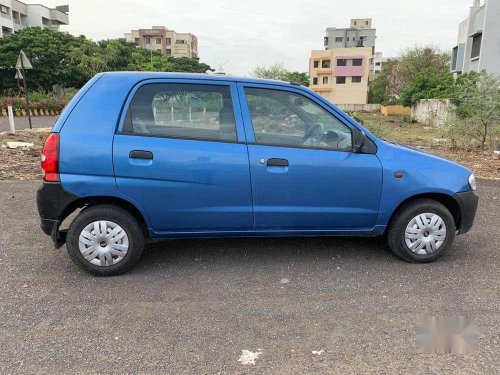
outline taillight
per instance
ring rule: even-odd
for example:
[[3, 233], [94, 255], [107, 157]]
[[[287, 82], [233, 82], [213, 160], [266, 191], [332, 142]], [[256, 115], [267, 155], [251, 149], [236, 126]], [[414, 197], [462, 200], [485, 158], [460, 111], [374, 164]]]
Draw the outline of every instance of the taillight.
[[41, 166], [44, 173], [43, 176], [43, 180], [49, 182], [56, 182], [60, 181], [59, 170], [59, 133], [51, 133], [46, 140], [43, 147], [41, 158]]

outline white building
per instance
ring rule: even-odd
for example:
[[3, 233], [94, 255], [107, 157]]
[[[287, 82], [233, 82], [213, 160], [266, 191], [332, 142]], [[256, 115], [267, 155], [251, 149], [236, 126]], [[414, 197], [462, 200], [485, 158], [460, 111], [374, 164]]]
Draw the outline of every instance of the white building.
[[17, 0], [0, 0], [0, 37], [14, 33], [26, 27], [33, 27], [35, 26], [51, 28], [59, 30], [60, 25], [69, 25], [68, 6], [60, 6], [52, 9], [40, 4], [26, 4]]
[[383, 67], [383, 66], [387, 61], [388, 59], [384, 57], [382, 52], [376, 52], [373, 57], [372, 72], [371, 70], [372, 76], [372, 78], [374, 78], [382, 71]]
[[451, 71], [457, 74], [485, 70], [491, 73], [500, 74], [500, 0], [474, 0], [467, 19], [460, 23], [457, 44], [452, 51]]

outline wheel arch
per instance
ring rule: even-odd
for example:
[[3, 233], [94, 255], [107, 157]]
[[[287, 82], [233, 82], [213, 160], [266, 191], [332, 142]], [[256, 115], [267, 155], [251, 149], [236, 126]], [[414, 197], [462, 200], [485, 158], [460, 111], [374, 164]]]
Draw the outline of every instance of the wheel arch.
[[131, 213], [138, 221], [146, 239], [150, 237], [149, 229], [145, 218], [143, 214], [135, 205], [124, 199], [116, 197], [104, 196], [91, 196], [77, 199], [66, 206], [61, 215], [60, 222], [64, 221], [69, 216], [78, 209], [102, 205], [113, 205], [124, 209]]
[[414, 201], [422, 199], [428, 199], [436, 201], [444, 205], [450, 212], [454, 219], [455, 223], [456, 229], [459, 230], [461, 226], [461, 216], [460, 207], [458, 203], [452, 196], [442, 193], [422, 193], [409, 197], [400, 203], [397, 207], [393, 212], [390, 218], [386, 227], [385, 234], [391, 226], [394, 219], [399, 212], [408, 205]]

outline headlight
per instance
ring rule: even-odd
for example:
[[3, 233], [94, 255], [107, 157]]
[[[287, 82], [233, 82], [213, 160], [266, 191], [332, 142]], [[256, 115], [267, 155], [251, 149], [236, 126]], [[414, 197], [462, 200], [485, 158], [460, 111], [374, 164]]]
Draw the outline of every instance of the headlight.
[[477, 189], [477, 183], [474, 174], [471, 174], [468, 179], [469, 184], [472, 191], [476, 191]]

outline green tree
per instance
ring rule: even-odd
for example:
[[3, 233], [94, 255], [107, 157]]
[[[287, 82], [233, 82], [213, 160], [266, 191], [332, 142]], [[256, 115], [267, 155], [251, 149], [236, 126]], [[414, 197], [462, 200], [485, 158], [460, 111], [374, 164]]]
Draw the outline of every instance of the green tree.
[[6, 36], [0, 40], [0, 90], [12, 89], [18, 86], [14, 77], [16, 71], [15, 66], [20, 50], [23, 50], [30, 59], [34, 69], [29, 71], [28, 80], [31, 88], [49, 90], [55, 84], [63, 84], [67, 86], [81, 86], [84, 82], [82, 75], [70, 57], [71, 50], [80, 48], [90, 42], [83, 36], [76, 37], [66, 33], [58, 32], [48, 28], [33, 27], [24, 29], [12, 35]]
[[468, 138], [479, 142], [483, 150], [489, 142], [492, 147], [498, 145], [500, 133], [500, 77], [488, 73], [483, 71], [483, 72], [470, 75], [463, 77], [459, 83], [455, 88], [456, 100], [456, 109], [457, 121], [449, 126], [453, 138], [459, 136]]
[[390, 59], [382, 65], [382, 70], [376, 76], [369, 84], [369, 92], [368, 97], [369, 103], [374, 104], [381, 104], [386, 105], [395, 102], [395, 99], [390, 97], [388, 92], [390, 76], [395, 65], [399, 63], [397, 59]]
[[389, 64], [383, 71], [386, 70], [387, 76], [386, 93], [389, 98], [399, 98], [407, 85], [411, 83], [414, 77], [425, 70], [431, 70], [444, 73], [449, 71], [450, 54], [446, 52], [442, 52], [437, 48], [430, 45], [425, 47], [417, 47], [404, 51], [396, 60], [393, 64]]
[[123, 71], [130, 70], [147, 71], [203, 73], [214, 70], [208, 65], [200, 62], [198, 58], [176, 58], [164, 56], [158, 52], [138, 48], [135, 44], [127, 42], [123, 39], [114, 39], [97, 42], [87, 39], [83, 36], [76, 37], [66, 33], [36, 27], [24, 29], [12, 35], [6, 36], [0, 40], [0, 92], [18, 87], [15, 78], [15, 66], [20, 50], [24, 50], [33, 65], [33, 70], [28, 71], [28, 85], [30, 89], [35, 90], [50, 91], [55, 84], [60, 84], [66, 87], [80, 87], [94, 75], [104, 71]]
[[309, 77], [307, 73], [303, 73], [295, 71], [290, 71], [286, 69], [282, 63], [278, 63], [268, 66], [259, 66], [254, 69], [250, 74], [252, 76], [258, 78], [278, 80], [289, 82], [293, 82], [298, 83], [305, 86], [309, 86]]
[[411, 106], [420, 100], [425, 99], [435, 99], [450, 98], [453, 93], [452, 88], [454, 84], [453, 75], [447, 71], [437, 71], [432, 68], [428, 68], [423, 70], [416, 74], [414, 78], [405, 86], [401, 93], [401, 100], [404, 106]]

